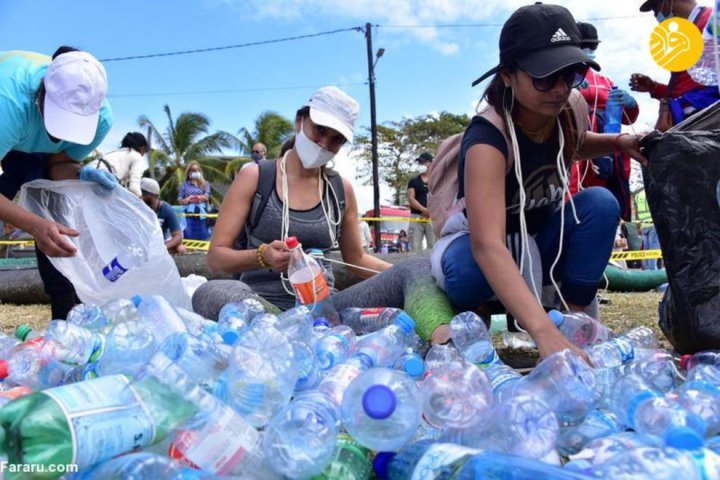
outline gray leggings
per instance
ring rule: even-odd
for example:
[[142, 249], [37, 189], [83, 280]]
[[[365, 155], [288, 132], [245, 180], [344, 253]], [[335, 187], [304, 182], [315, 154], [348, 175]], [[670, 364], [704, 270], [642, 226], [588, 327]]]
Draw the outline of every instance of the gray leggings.
[[[446, 296], [437, 286], [430, 272], [430, 260], [426, 257], [412, 257], [395, 265], [386, 271], [332, 295], [333, 304], [338, 311], [350, 307], [388, 307], [403, 308], [416, 320], [418, 333], [424, 338], [428, 338], [439, 324], [449, 323], [455, 312]], [[204, 284], [197, 289], [192, 300], [194, 311], [206, 318], [216, 319], [221, 308], [227, 303], [255, 297], [263, 302], [269, 312], [279, 312], [278, 308], [261, 298], [247, 285], [242, 282], [233, 280], [214, 280]]]

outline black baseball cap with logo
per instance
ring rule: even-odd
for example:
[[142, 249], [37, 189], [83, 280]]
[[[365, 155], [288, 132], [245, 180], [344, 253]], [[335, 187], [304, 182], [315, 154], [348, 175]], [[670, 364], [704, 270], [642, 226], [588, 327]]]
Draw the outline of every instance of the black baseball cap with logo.
[[657, 0], [647, 0], [641, 5], [639, 10], [642, 12], [648, 12], [653, 10], [655, 6], [658, 2]]
[[500, 64], [489, 71], [473, 82], [472, 87], [498, 72], [505, 65], [516, 64], [534, 78], [544, 78], [570, 65], [582, 63], [600, 71], [600, 65], [589, 58], [580, 47], [581, 36], [573, 16], [565, 7], [537, 2], [536, 4], [523, 7], [515, 11], [503, 26], [499, 40]]

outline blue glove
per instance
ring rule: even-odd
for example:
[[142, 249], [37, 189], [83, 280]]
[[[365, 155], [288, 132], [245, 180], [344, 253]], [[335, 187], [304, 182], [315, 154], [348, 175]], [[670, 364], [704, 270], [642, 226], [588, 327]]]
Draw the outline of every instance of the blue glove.
[[111, 190], [119, 185], [117, 178], [110, 172], [105, 170], [100, 170], [90, 166], [83, 166], [78, 173], [78, 178], [81, 180], [94, 182], [106, 189]]
[[635, 99], [626, 91], [621, 89], [615, 89], [610, 92], [608, 99], [614, 101], [619, 102], [623, 107], [628, 108], [633, 108], [637, 107], [637, 103]]

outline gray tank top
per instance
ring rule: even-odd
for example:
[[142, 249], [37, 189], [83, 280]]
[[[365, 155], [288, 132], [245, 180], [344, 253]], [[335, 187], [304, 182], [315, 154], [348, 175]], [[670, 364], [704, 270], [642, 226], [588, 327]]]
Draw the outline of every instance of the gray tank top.
[[[289, 210], [289, 236], [297, 237], [305, 251], [313, 249], [329, 250], [333, 246], [331, 240], [326, 219], [320, 204], [309, 210]], [[287, 293], [281, 282], [280, 273], [274, 270], [262, 269], [243, 271], [239, 278], [262, 297], [281, 308], [286, 309], [295, 307], [295, 297]], [[248, 249], [257, 249], [261, 243], [270, 243], [275, 240], [279, 240], [281, 235], [282, 211], [283, 204], [274, 188], [256, 227], [252, 230], [246, 229]], [[323, 200], [330, 219], [334, 222], [336, 214], [330, 199], [333, 194], [326, 188], [327, 193]], [[328, 262], [323, 262], [327, 276], [328, 286], [332, 289], [334, 285], [334, 279], [331, 266]], [[286, 282], [287, 289], [292, 290], [290, 283]]]

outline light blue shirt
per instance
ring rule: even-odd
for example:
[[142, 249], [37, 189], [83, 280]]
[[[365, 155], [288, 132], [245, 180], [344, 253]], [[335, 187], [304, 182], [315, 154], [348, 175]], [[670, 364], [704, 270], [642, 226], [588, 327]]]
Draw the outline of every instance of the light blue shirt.
[[4, 158], [9, 151], [14, 150], [30, 153], [55, 153], [64, 152], [72, 159], [80, 161], [87, 157], [102, 141], [111, 128], [113, 120], [110, 105], [106, 99], [102, 105], [95, 137], [89, 145], [81, 145], [65, 141], [52, 142], [47, 132], [36, 100], [40, 85], [51, 61], [51, 57], [31, 52], [19, 51], [0, 51], [0, 159]]

